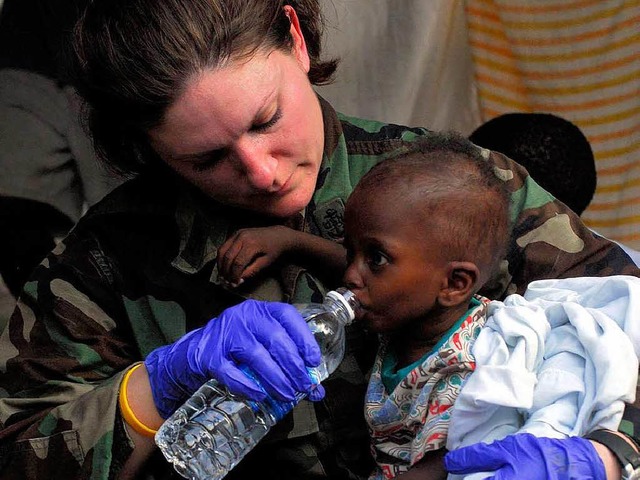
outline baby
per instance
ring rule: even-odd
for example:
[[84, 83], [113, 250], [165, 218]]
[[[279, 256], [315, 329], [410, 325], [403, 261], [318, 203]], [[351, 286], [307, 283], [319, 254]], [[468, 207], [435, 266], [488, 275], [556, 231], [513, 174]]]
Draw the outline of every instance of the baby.
[[454, 135], [435, 135], [430, 141], [414, 144], [408, 153], [377, 165], [361, 180], [347, 202], [345, 216], [345, 239], [348, 261], [343, 283], [356, 294], [364, 309], [360, 319], [367, 328], [381, 334], [381, 343], [369, 382], [365, 411], [378, 468], [371, 478], [393, 478], [421, 461], [426, 453], [442, 450], [446, 443], [451, 408], [466, 378], [475, 368], [470, 346], [484, 324], [489, 300], [475, 294], [500, 265], [509, 237], [508, 194], [503, 183], [472, 144]]

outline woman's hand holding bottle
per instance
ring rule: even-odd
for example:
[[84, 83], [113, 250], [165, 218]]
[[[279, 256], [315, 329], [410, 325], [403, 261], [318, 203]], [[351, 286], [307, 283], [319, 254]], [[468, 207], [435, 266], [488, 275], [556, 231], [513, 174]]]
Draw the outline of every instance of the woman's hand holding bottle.
[[[214, 378], [233, 392], [254, 400], [263, 400], [267, 394], [281, 400], [292, 401], [297, 392], [308, 392], [313, 386], [306, 367], [317, 367], [321, 360], [320, 348], [300, 314], [293, 306], [281, 303], [248, 300], [226, 310], [218, 317], [211, 320], [203, 327], [192, 331], [172, 344], [158, 348], [150, 353], [145, 361], [155, 405], [163, 418], [167, 418], [194, 392], [209, 379]], [[260, 388], [238, 366], [242, 364], [251, 370], [264, 388]], [[313, 400], [319, 400], [323, 390], [313, 392]]]

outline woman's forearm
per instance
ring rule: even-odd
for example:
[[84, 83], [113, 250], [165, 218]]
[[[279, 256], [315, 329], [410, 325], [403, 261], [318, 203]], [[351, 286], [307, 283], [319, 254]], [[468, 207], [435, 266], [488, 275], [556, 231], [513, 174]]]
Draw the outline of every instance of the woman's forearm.
[[[161, 426], [164, 421], [157, 411], [154, 403], [148, 376], [145, 366], [141, 365], [132, 372], [124, 388], [126, 388], [126, 398], [131, 411], [140, 423], [155, 431]], [[122, 468], [118, 478], [122, 480], [135, 478], [156, 448], [154, 438], [148, 434], [139, 433], [134, 427], [125, 421], [127, 432], [134, 444], [134, 449]]]
[[619, 480], [621, 477], [621, 470], [619, 462], [615, 456], [608, 448], [601, 444], [595, 441], [591, 441], [596, 450], [598, 454], [602, 460], [605, 468], [607, 480]]

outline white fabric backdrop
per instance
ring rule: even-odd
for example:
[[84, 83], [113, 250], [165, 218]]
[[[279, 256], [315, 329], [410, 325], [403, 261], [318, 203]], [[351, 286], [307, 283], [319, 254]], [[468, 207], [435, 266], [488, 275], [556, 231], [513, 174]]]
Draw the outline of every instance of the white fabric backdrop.
[[320, 87], [316, 90], [331, 102], [337, 110], [350, 115], [413, 126], [423, 126], [438, 130], [456, 130], [467, 135], [481, 123], [468, 41], [464, 2], [460, 0], [324, 0], [322, 4], [327, 23], [325, 34], [325, 56], [337, 56], [342, 59], [335, 82], [331, 86]]

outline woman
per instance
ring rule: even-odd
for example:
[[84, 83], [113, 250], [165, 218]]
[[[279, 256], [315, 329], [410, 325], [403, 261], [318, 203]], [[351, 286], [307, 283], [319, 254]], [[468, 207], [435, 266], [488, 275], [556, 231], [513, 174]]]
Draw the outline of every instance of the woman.
[[[217, 249], [238, 229], [278, 225], [304, 232], [311, 244], [315, 235], [340, 240], [344, 202], [361, 176], [378, 161], [399, 151], [400, 140], [429, 135], [429, 131], [341, 117], [311, 87], [329, 80], [337, 65], [320, 60], [320, 25], [317, 1], [213, 0], [94, 0], [78, 26], [75, 47], [78, 66], [76, 84], [90, 107], [90, 126], [98, 149], [113, 168], [137, 175], [93, 209], [81, 220], [65, 241], [43, 262], [27, 285], [0, 344], [4, 359], [0, 383], [5, 392], [1, 405], [4, 475], [56, 478], [129, 476], [141, 472], [159, 478], [171, 470], [163, 461], [145, 461], [157, 452], [149, 435], [204, 379], [212, 376], [249, 395], [261, 395], [233, 369], [233, 362], [246, 363], [257, 370], [271, 394], [286, 398], [309, 387], [300, 372], [320, 359], [292, 311], [260, 303], [237, 304], [246, 298], [300, 302], [319, 298], [325, 287], [322, 268], [304, 269], [283, 259], [236, 289], [229, 289], [218, 273]], [[372, 469], [362, 411], [365, 377], [374, 353], [370, 340], [357, 326], [349, 331], [347, 356], [337, 372], [324, 384], [327, 394], [324, 402], [304, 402], [228, 477], [241, 478], [356, 478]], [[531, 181], [524, 170], [501, 155], [490, 154], [512, 192], [516, 234], [501, 274], [484, 293], [497, 299], [537, 278], [639, 272], [615, 245], [592, 236], [574, 215]], [[284, 352], [270, 365], [266, 349]], [[286, 363], [294, 373], [288, 376], [279, 367]]]

